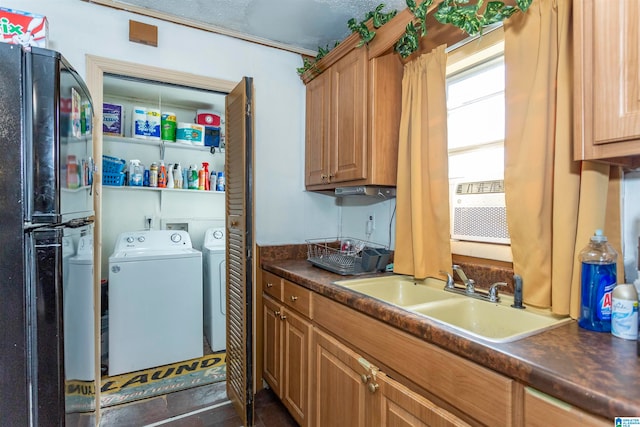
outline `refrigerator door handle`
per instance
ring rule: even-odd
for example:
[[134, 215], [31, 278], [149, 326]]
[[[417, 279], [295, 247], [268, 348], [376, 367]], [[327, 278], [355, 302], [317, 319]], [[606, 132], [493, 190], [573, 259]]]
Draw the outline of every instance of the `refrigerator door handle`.
[[30, 377], [37, 391], [35, 396], [38, 418], [52, 421], [57, 419], [58, 425], [64, 425], [65, 408], [64, 387], [63, 323], [62, 314], [63, 305], [62, 286], [62, 244], [63, 228], [37, 229], [27, 233], [27, 253], [32, 272], [28, 286], [33, 296], [31, 306], [28, 310], [31, 324], [35, 326], [30, 341], [31, 349], [36, 358], [31, 365]]

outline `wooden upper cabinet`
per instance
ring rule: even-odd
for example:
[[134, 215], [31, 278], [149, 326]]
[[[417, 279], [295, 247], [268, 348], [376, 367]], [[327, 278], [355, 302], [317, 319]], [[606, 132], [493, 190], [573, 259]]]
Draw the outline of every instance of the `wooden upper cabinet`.
[[575, 100], [575, 132], [574, 159], [603, 160], [611, 163], [634, 167], [640, 165], [640, 26], [640, 0], [579, 0], [574, 3]]
[[[393, 50], [384, 34], [377, 34], [376, 38], [380, 37], [379, 44], [358, 47], [359, 37], [354, 34], [346, 39], [317, 64], [321, 73], [310, 73], [303, 76], [306, 85], [306, 162], [305, 185], [308, 190], [327, 190], [346, 185], [363, 185], [370, 184], [392, 186], [396, 185], [398, 137], [401, 105], [401, 88], [403, 69], [401, 58]], [[399, 26], [389, 26], [393, 30]]]

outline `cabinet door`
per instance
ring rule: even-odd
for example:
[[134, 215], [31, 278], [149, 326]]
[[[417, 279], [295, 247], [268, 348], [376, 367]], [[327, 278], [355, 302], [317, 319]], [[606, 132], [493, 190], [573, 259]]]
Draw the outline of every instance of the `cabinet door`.
[[329, 181], [329, 135], [330, 117], [331, 73], [325, 72], [318, 76], [307, 85], [306, 90], [306, 168], [305, 185], [327, 184]]
[[[625, 156], [640, 155], [640, 56], [639, 52], [640, 38], [640, 0], [630, 0], [613, 1], [607, 0], [581, 0], [574, 3], [574, 14], [576, 65], [576, 86], [575, 93], [577, 98], [576, 135], [576, 158], [593, 159], [619, 158]], [[624, 163], [630, 159], [616, 159], [615, 163]]]
[[282, 373], [281, 351], [282, 339], [281, 335], [282, 309], [280, 305], [263, 293], [263, 376], [274, 392], [280, 397], [282, 384], [281, 383]]
[[468, 426], [469, 424], [425, 398], [421, 396], [384, 374], [378, 373], [377, 380], [380, 397], [377, 413], [378, 418], [373, 420], [373, 425], [381, 427], [445, 427]]
[[281, 397], [285, 405], [300, 426], [305, 427], [309, 424], [309, 399], [310, 389], [308, 384], [309, 378], [309, 366], [311, 331], [311, 324], [290, 310], [285, 309], [284, 319], [282, 331], [283, 336], [282, 361], [283, 368], [282, 372]]
[[367, 115], [368, 104], [367, 49], [354, 49], [331, 67], [330, 71], [332, 75], [331, 100], [330, 141], [329, 150], [330, 182], [335, 183], [363, 179], [367, 177]]
[[589, 414], [564, 402], [530, 388], [526, 388], [524, 402], [524, 415], [525, 425], [529, 427], [564, 426], [562, 427], [599, 427], [610, 426], [613, 422]]
[[329, 426], [341, 426], [360, 427], [364, 426], [366, 413], [365, 409], [369, 396], [361, 377], [365, 372], [358, 362], [358, 355], [331, 337], [314, 328], [313, 334], [314, 340], [313, 362], [314, 366], [312, 371], [314, 376], [312, 386], [313, 425], [318, 427]]

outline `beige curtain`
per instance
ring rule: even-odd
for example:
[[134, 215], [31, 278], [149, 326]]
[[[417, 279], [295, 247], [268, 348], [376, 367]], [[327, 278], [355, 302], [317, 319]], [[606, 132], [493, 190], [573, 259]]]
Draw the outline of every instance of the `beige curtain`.
[[396, 243], [393, 272], [412, 275], [418, 278], [441, 276], [440, 271], [451, 271], [451, 257], [449, 223], [449, 204], [446, 95], [446, 61], [445, 46], [443, 45], [405, 65], [402, 87], [402, 113], [401, 117], [397, 182]]
[[[569, 314], [575, 318], [579, 316], [580, 294], [580, 264], [578, 255], [596, 229], [604, 229], [617, 251], [620, 247], [620, 171], [603, 164], [573, 161], [572, 52], [571, 0], [536, 0], [525, 14], [517, 14], [505, 22], [506, 102], [505, 165], [505, 186], [508, 222], [513, 256], [514, 272], [523, 276], [525, 303], [541, 307], [550, 307], [556, 314]], [[622, 259], [618, 265], [619, 276], [622, 271]], [[619, 203], [607, 203], [616, 199]]]

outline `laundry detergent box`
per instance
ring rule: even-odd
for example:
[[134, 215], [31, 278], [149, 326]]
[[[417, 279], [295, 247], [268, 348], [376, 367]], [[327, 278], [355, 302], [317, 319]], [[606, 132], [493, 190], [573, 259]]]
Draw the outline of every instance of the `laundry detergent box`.
[[13, 44], [19, 44], [25, 46], [34, 46], [46, 48], [48, 44], [48, 21], [45, 16], [29, 12], [0, 7], [0, 41]]
[[123, 106], [119, 104], [107, 103], [103, 103], [103, 127], [102, 125], [103, 134], [108, 135], [119, 136], [123, 136]]

